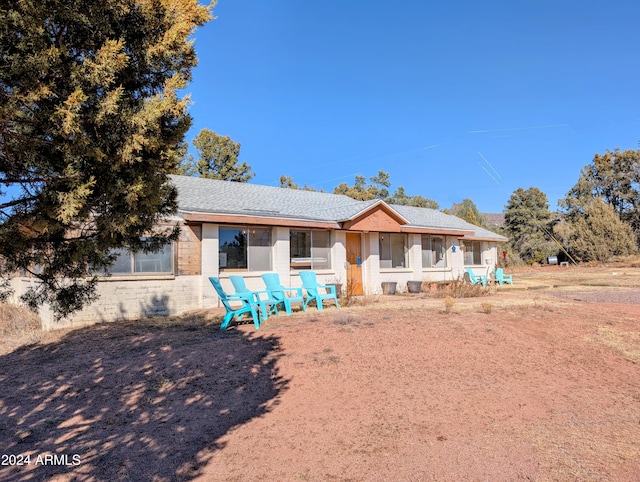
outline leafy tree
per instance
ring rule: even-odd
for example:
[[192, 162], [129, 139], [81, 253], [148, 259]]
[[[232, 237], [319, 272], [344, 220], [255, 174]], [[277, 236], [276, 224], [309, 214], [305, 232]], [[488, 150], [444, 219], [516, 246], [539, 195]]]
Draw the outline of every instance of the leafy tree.
[[392, 204], [403, 205], [435, 209], [439, 209], [438, 203], [434, 200], [418, 195], [410, 196], [405, 193], [404, 187], [400, 186], [396, 190], [391, 197], [387, 198], [386, 201]]
[[306, 185], [300, 186], [295, 183], [291, 177], [282, 175], [280, 178], [280, 188], [299, 189], [308, 191], [321, 192], [325, 192], [321, 189], [317, 189]]
[[621, 220], [629, 224], [633, 229], [638, 240], [640, 240], [640, 151], [627, 150], [623, 151], [617, 149], [612, 152], [608, 151], [603, 155], [596, 154], [591, 163], [583, 168], [576, 184], [559, 203], [565, 212], [568, 219], [572, 222], [585, 213], [586, 207], [594, 197], [600, 197], [614, 208]]
[[[388, 189], [391, 185], [388, 173], [380, 169], [377, 175], [370, 178], [370, 184], [368, 184], [365, 177], [360, 175], [356, 176], [354, 185], [350, 186], [346, 183], [342, 183], [334, 188], [333, 194], [340, 194], [348, 196], [358, 200], [363, 200], [382, 199], [386, 202], [392, 204], [438, 209], [439, 205], [436, 201], [419, 195], [411, 196], [406, 194], [404, 187], [398, 187], [394, 193], [390, 197]], [[284, 188], [301, 189], [311, 191], [322, 191], [305, 185], [301, 187], [295, 183], [291, 177], [287, 176], [280, 176], [280, 187]]]
[[282, 188], [295, 189], [300, 189], [298, 185], [294, 182], [293, 178], [289, 176], [282, 175], [280, 178], [280, 187]]
[[552, 223], [547, 197], [541, 190], [535, 187], [527, 189], [519, 188], [513, 192], [505, 208], [505, 234], [509, 239], [510, 248], [519, 254], [520, 258], [527, 263], [544, 262], [547, 256], [557, 253], [557, 246], [551, 239]]
[[346, 183], [342, 183], [334, 188], [334, 194], [340, 194], [348, 196], [360, 201], [376, 199], [384, 199], [388, 197], [389, 193], [387, 188], [390, 187], [389, 174], [381, 170], [379, 170], [377, 175], [370, 178], [371, 184], [367, 184], [365, 177], [360, 175], [356, 176], [354, 185], [350, 186]]
[[199, 154], [199, 160], [194, 160], [193, 156], [188, 156], [178, 167], [178, 172], [187, 175], [195, 173], [204, 178], [241, 182], [247, 182], [255, 176], [251, 171], [251, 167], [245, 162], [239, 163], [240, 143], [236, 143], [228, 136], [221, 136], [210, 130], [205, 128], [192, 141]]
[[556, 230], [564, 239], [572, 256], [581, 261], [596, 261], [605, 262], [614, 256], [636, 254], [638, 250], [633, 231], [629, 225], [621, 221], [613, 206], [603, 201], [599, 196], [587, 203], [581, 216], [576, 217], [574, 221], [558, 226]]
[[166, 183], [168, 173], [176, 168], [181, 140], [190, 125], [186, 99], [177, 95], [185, 86], [197, 61], [193, 43], [188, 40], [194, 29], [209, 20], [211, 7], [198, 4], [197, 0], [166, 1], [112, 0], [103, 1], [3, 0], [0, 4], [0, 244], [0, 275], [5, 281], [20, 270], [29, 273], [40, 281], [23, 298], [32, 308], [48, 301], [58, 317], [65, 316], [95, 298], [96, 271], [107, 269], [114, 260], [113, 248], [157, 250], [178, 233], [173, 229], [152, 233], [153, 227], [176, 210], [176, 190]]
[[477, 226], [483, 227], [487, 227], [487, 222], [484, 216], [481, 214], [476, 205], [471, 199], [467, 198], [460, 203], [454, 204], [448, 212], [453, 215], [465, 220], [470, 223]]

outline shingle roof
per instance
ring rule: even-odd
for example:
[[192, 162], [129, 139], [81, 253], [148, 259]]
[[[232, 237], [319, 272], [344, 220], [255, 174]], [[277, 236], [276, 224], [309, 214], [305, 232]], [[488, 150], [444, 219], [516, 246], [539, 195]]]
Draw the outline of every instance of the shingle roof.
[[350, 219], [377, 201], [358, 201], [343, 195], [283, 188], [253, 184], [171, 175], [170, 180], [178, 190], [179, 211], [263, 216], [324, 221], [341, 221]]
[[392, 208], [398, 212], [409, 221], [412, 226], [465, 230], [475, 232], [474, 237], [485, 239], [494, 239], [497, 241], [508, 241], [505, 237], [481, 227], [472, 224], [460, 218], [432, 209], [400, 205], [391, 205]]
[[[178, 189], [178, 200], [179, 212], [204, 213], [270, 217], [275, 218], [338, 222], [351, 220], [380, 200], [358, 201], [343, 195], [218, 180], [172, 175], [169, 181]], [[397, 205], [389, 205], [412, 226], [473, 231], [478, 238], [506, 241], [503, 237], [453, 216], [431, 209]]]

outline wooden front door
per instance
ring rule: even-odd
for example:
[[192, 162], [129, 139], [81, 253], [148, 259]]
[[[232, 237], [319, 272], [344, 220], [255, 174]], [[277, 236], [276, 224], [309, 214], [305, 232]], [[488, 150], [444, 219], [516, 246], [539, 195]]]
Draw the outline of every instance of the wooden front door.
[[362, 242], [360, 233], [346, 233], [347, 277], [347, 295], [363, 295], [362, 272]]

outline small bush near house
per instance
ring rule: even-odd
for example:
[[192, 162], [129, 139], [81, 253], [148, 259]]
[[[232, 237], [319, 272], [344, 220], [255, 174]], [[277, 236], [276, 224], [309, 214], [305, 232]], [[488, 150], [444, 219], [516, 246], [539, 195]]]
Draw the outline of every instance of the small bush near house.
[[436, 298], [450, 297], [455, 298], [469, 298], [487, 296], [490, 294], [490, 287], [483, 287], [481, 284], [473, 285], [465, 283], [463, 279], [459, 279], [452, 282], [446, 289], [433, 291], [430, 295]]
[[492, 311], [494, 306], [493, 303], [486, 301], [488, 302], [482, 302], [481, 305], [482, 309], [485, 314], [491, 314]]
[[[349, 295], [339, 300], [340, 306], [346, 307], [353, 306], [366, 306], [378, 303], [380, 297], [375, 295], [363, 295], [359, 296], [355, 295]], [[331, 304], [327, 305], [322, 306], [334, 306]]]
[[16, 305], [2, 303], [0, 306], [0, 341], [0, 354], [8, 353], [17, 347], [37, 342], [42, 339], [43, 333], [41, 326], [41, 321], [35, 313], [27, 308]]
[[448, 296], [444, 298], [445, 312], [447, 314], [451, 313], [456, 302], [454, 298], [450, 296]]
[[35, 313], [23, 307], [11, 304], [0, 304], [0, 336], [4, 337], [29, 334], [40, 331], [41, 327], [41, 321]]

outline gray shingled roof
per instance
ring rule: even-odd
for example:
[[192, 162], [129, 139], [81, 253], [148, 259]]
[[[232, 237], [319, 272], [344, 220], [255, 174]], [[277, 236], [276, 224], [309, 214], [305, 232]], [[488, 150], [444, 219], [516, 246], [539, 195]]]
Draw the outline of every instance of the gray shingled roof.
[[475, 232], [474, 237], [486, 239], [494, 239], [497, 241], [507, 241], [507, 238], [498, 234], [470, 223], [460, 218], [432, 209], [400, 205], [391, 205], [391, 207], [407, 219], [412, 226], [441, 228], [465, 230]]
[[[340, 222], [352, 219], [379, 200], [358, 201], [346, 196], [327, 193], [283, 188], [245, 183], [172, 175], [169, 181], [178, 189], [178, 200], [179, 212], [185, 212], [275, 217], [330, 222]], [[390, 206], [412, 226], [467, 230], [475, 231], [477, 237], [493, 239], [504, 241], [506, 238], [473, 225], [459, 218], [431, 209], [397, 205]]]
[[188, 212], [231, 214], [276, 217], [322, 221], [341, 221], [349, 219], [377, 201], [360, 201], [341, 195], [252, 184], [172, 175], [169, 180], [178, 188], [178, 210]]

